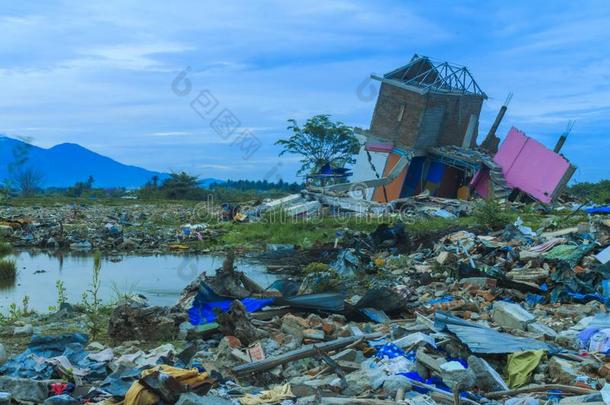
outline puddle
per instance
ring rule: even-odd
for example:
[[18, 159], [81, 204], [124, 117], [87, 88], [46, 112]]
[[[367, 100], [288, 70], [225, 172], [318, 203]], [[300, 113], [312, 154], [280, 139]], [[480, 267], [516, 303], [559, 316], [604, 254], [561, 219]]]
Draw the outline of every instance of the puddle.
[[[223, 257], [206, 255], [160, 255], [156, 256], [123, 256], [119, 258], [102, 259], [100, 296], [105, 303], [116, 299], [118, 293], [143, 294], [152, 305], [171, 305], [175, 304], [181, 290], [201, 273], [206, 272], [211, 275], [222, 265]], [[62, 279], [69, 302], [76, 303], [81, 301], [83, 292], [90, 287], [93, 264], [93, 256], [67, 255], [60, 257], [44, 253], [19, 252], [13, 256], [17, 263], [18, 274], [16, 282], [10, 286], [0, 286], [0, 312], [6, 313], [10, 304], [14, 302], [20, 306], [25, 294], [30, 298], [30, 308], [40, 312], [48, 311], [49, 306], [55, 306], [57, 302], [56, 281]], [[242, 260], [236, 260], [237, 269], [246, 273], [264, 287], [270, 285], [277, 277], [266, 272], [263, 265]]]

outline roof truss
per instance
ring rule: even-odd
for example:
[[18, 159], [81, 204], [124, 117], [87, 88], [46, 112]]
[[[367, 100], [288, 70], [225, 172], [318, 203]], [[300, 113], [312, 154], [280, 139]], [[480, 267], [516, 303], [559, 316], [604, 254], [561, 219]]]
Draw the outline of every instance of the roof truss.
[[481, 89], [467, 68], [446, 62], [438, 62], [424, 56], [414, 55], [410, 63], [383, 76], [387, 79], [397, 80], [409, 86], [414, 86], [428, 91], [463, 94], [472, 94], [487, 98], [486, 94]]

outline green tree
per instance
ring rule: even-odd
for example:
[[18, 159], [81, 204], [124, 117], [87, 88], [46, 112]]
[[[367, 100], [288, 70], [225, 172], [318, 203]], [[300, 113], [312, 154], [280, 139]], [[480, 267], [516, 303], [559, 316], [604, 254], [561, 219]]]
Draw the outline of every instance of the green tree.
[[577, 183], [567, 189], [567, 194], [580, 199], [583, 201], [591, 201], [598, 204], [606, 204], [610, 203], [610, 180], [602, 180], [596, 183], [585, 182]]
[[199, 186], [199, 179], [197, 176], [193, 176], [183, 171], [184, 172], [171, 173], [169, 178], [165, 179], [160, 189], [166, 198], [173, 199], [195, 199], [199, 198], [202, 190]]
[[82, 196], [87, 192], [91, 191], [94, 181], [94, 179], [90, 174], [85, 182], [79, 182], [75, 183], [75, 185], [71, 187], [66, 190], [66, 196], [78, 198]]
[[159, 182], [159, 177], [155, 174], [151, 179], [146, 182], [138, 191], [138, 197], [141, 199], [147, 199], [158, 198], [160, 197]]
[[301, 128], [293, 118], [287, 121], [291, 124], [286, 128], [292, 131], [290, 138], [277, 140], [276, 144], [284, 147], [280, 155], [287, 153], [295, 154], [303, 156], [300, 161], [302, 165], [298, 173], [300, 175], [306, 175], [316, 172], [323, 166], [327, 164], [335, 168], [343, 167], [349, 163], [354, 163], [354, 155], [359, 152], [360, 145], [353, 133], [353, 128], [345, 125], [341, 122], [332, 122], [329, 115], [316, 115], [306, 121], [305, 125]]

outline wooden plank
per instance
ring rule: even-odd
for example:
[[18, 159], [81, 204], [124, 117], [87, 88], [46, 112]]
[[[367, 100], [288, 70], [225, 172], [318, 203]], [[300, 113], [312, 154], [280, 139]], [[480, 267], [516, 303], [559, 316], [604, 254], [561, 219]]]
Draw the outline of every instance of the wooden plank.
[[291, 351], [275, 357], [246, 364], [235, 367], [232, 370], [235, 374], [240, 375], [263, 371], [275, 368], [276, 366], [316, 355], [318, 351], [323, 352], [327, 352], [343, 348], [363, 338], [367, 339], [375, 339], [384, 335], [381, 333], [375, 333], [362, 336], [354, 336], [336, 339], [332, 341], [314, 344], [306, 345], [296, 350]]

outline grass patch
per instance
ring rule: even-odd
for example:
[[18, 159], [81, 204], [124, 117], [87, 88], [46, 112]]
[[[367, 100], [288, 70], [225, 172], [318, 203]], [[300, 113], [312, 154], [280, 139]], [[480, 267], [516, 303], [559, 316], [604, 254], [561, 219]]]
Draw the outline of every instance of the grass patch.
[[283, 243], [304, 246], [315, 243], [331, 243], [336, 237], [336, 232], [348, 228], [353, 231], [362, 231], [369, 232], [375, 229], [381, 222], [373, 221], [367, 221], [362, 218], [343, 218], [321, 217], [309, 220], [297, 219], [287, 219], [283, 221], [273, 222], [245, 223], [223, 223], [218, 227], [225, 232], [220, 238], [219, 242], [226, 245], [243, 246], [260, 246], [267, 243]]
[[10, 244], [5, 242], [0, 242], [0, 257], [3, 257], [8, 255], [12, 252], [12, 248]]
[[[259, 248], [268, 243], [280, 243], [293, 244], [305, 247], [317, 243], [325, 244], [334, 242], [338, 232], [348, 229], [353, 232], [371, 232], [384, 223], [391, 223], [398, 219], [391, 218], [373, 219], [352, 217], [348, 218], [321, 217], [309, 220], [297, 219], [288, 219], [282, 222], [238, 223], [223, 223], [217, 227], [224, 233], [212, 243], [214, 247], [220, 246], [227, 247], [243, 247], [247, 249]], [[449, 219], [434, 217], [418, 219], [405, 223], [405, 229], [407, 233], [415, 237], [459, 227], [469, 228], [477, 225], [477, 221], [472, 217], [468, 217]], [[211, 247], [209, 241], [202, 241], [198, 248]]]
[[516, 219], [516, 215], [513, 215], [514, 211], [507, 209], [506, 205], [500, 203], [494, 199], [490, 198], [479, 202], [478, 202], [473, 215], [478, 224], [493, 229], [500, 229]]
[[459, 227], [462, 228], [469, 228], [478, 225], [478, 221], [473, 217], [446, 218], [434, 217], [428, 218], [419, 218], [411, 222], [405, 223], [405, 228], [408, 233], [414, 236], [423, 236], [430, 233], [435, 233]]
[[5, 282], [10, 281], [14, 281], [16, 278], [16, 261], [9, 259], [0, 259], [0, 281]]

